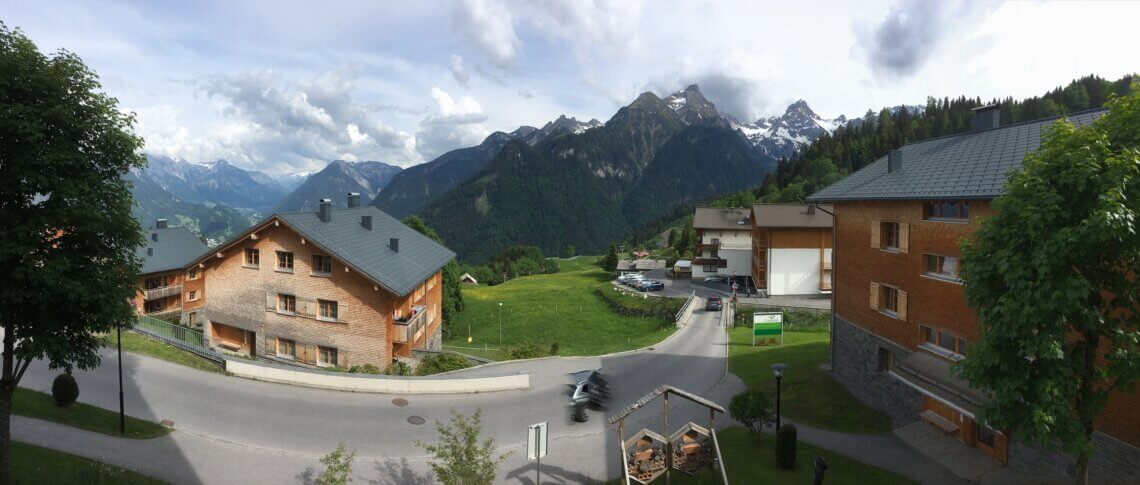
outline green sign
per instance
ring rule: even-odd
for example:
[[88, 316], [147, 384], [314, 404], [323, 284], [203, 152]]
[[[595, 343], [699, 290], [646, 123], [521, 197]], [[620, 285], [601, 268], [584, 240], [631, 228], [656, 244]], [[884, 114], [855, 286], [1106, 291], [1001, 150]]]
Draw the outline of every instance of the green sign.
[[782, 345], [782, 312], [768, 313], [758, 312], [753, 314], [753, 346], [757, 345], [758, 339], [761, 345], [776, 345], [778, 336], [778, 343]]

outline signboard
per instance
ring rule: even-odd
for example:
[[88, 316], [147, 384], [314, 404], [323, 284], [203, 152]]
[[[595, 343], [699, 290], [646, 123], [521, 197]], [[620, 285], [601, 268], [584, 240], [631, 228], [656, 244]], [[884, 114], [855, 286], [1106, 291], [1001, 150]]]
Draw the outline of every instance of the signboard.
[[782, 322], [783, 312], [757, 312], [753, 314], [753, 346], [757, 346], [758, 341], [760, 346], [771, 345], [782, 345], [783, 341]]
[[539, 460], [547, 454], [548, 434], [548, 422], [544, 422], [528, 426], [528, 431], [527, 460]]

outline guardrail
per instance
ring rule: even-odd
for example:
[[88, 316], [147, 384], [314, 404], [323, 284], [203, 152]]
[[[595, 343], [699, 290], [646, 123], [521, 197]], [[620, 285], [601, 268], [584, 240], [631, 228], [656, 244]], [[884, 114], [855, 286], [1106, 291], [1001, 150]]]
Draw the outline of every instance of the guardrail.
[[149, 316], [140, 315], [131, 330], [195, 354], [224, 366], [225, 359], [219, 354], [208, 346], [208, 341], [201, 331], [179, 325], [169, 323]]
[[690, 313], [695, 302], [697, 298], [696, 295], [695, 290], [693, 290], [679, 311], [675, 315], [675, 323], [680, 325], [682, 320]]

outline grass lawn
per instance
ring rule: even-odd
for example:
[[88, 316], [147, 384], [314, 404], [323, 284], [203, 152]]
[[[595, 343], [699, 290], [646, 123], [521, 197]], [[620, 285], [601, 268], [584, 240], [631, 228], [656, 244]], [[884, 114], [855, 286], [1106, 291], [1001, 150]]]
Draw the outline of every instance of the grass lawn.
[[555, 260], [558, 264], [560, 272], [573, 272], [589, 270], [598, 268], [597, 264], [598, 256], [584, 256], [584, 255], [571, 258], [555, 258]]
[[[509, 359], [504, 350], [511, 345], [527, 341], [537, 345], [544, 354], [548, 353], [552, 343], [558, 341], [560, 348], [559, 355], [597, 355], [654, 345], [676, 330], [670, 324], [663, 328], [661, 320], [645, 317], [622, 316], [613, 311], [593, 290], [611, 278], [592, 263], [593, 257], [581, 257], [559, 261], [562, 273], [519, 277], [497, 286], [465, 286], [463, 291], [466, 307], [452, 323], [453, 335], [445, 338], [444, 345], [453, 350], [498, 360]], [[499, 344], [499, 302], [502, 302], [502, 345]], [[472, 342], [467, 341], [469, 328]]]
[[18, 442], [12, 442], [12, 472], [13, 484], [46, 484], [67, 483], [93, 485], [106, 484], [160, 484], [164, 482], [107, 464], [57, 451]]
[[772, 347], [751, 347], [751, 327], [737, 327], [732, 329], [729, 351], [729, 369], [751, 387], [761, 387], [775, 406], [775, 379], [769, 366], [777, 361], [788, 365], [782, 380], [782, 414], [789, 419], [822, 429], [853, 433], [883, 433], [891, 431], [890, 417], [867, 406], [853, 396], [820, 367], [828, 358], [828, 332], [785, 332], [784, 345]]
[[[129, 331], [123, 331], [122, 336], [123, 350], [146, 355], [182, 365], [209, 372], [222, 373], [221, 367], [213, 362], [183, 350]], [[107, 336], [107, 346], [114, 348], [116, 344], [116, 335], [110, 332]]]
[[[744, 428], [737, 426], [718, 434], [718, 439], [730, 483], [771, 483], [775, 484], [792, 483], [808, 484], [812, 482], [814, 476], [813, 463], [816, 456], [822, 456], [829, 466], [823, 483], [832, 484], [907, 484], [916, 482], [882, 469], [868, 465], [835, 453], [808, 445], [802, 442], [797, 444], [797, 456], [794, 468], [789, 470], [780, 469], [775, 465], [774, 450], [775, 436], [765, 434], [759, 442]], [[673, 474], [672, 481], [676, 484], [720, 484], [720, 477], [710, 469], [691, 477], [679, 472]]]
[[[57, 406], [50, 394], [25, 389], [17, 388], [13, 398], [12, 409], [13, 414], [55, 422], [110, 435], [118, 436], [119, 426], [119, 413], [78, 402], [66, 407]], [[126, 438], [153, 438], [170, 433], [170, 429], [159, 424], [126, 416]]]

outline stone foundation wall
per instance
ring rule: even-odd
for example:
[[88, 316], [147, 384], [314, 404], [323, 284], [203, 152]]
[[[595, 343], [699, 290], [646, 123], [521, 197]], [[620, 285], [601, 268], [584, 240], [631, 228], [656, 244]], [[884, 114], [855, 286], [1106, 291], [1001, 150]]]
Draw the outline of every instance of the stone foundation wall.
[[922, 397], [920, 393], [907, 386], [880, 369], [879, 356], [880, 349], [884, 349], [891, 354], [895, 363], [911, 355], [909, 351], [856, 326], [836, 315], [833, 325], [832, 341], [834, 356], [832, 371], [834, 378], [859, 399], [873, 408], [889, 415], [896, 427], [917, 421], [922, 404]]
[[[1100, 432], [1096, 432], [1093, 437], [1096, 453], [1090, 465], [1090, 483], [1119, 484], [1131, 484], [1140, 483], [1140, 449]], [[1039, 475], [1076, 477], [1076, 462], [1075, 458], [1060, 451], [1050, 451], [1040, 447], [1023, 443], [1011, 439], [1009, 449], [1009, 467], [1015, 470]]]

